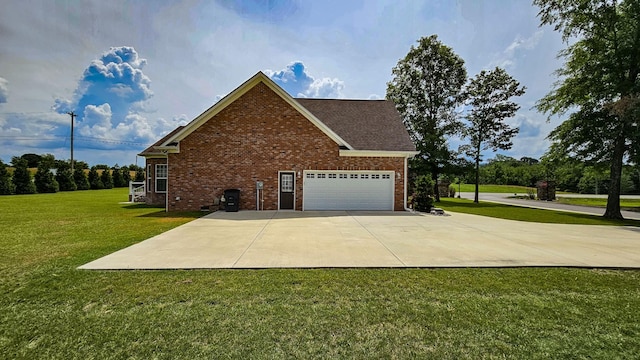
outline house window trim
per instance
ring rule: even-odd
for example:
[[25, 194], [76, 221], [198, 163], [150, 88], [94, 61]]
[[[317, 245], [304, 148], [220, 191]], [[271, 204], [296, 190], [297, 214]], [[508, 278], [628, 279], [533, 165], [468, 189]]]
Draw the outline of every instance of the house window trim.
[[[166, 164], [155, 164], [155, 176], [154, 187], [155, 193], [167, 193], [168, 183], [168, 165]], [[164, 185], [165, 190], [163, 191], [158, 190], [159, 186], [158, 185], [158, 180], [162, 180], [163, 178], [165, 181], [165, 187]], [[166, 175], [163, 177], [158, 176], [159, 172], [159, 167], [160, 167], [163, 166], [166, 168], [165, 173]]]

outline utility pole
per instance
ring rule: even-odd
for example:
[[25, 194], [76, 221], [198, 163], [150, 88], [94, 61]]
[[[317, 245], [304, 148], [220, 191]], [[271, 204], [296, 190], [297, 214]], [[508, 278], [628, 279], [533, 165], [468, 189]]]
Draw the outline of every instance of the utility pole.
[[74, 137], [74, 119], [77, 115], [72, 111], [71, 112], [67, 112], [67, 114], [71, 116], [71, 133], [70, 140], [71, 160], [70, 158], [71, 165], [71, 169], [72, 175], [74, 172], [74, 159], [73, 155]]

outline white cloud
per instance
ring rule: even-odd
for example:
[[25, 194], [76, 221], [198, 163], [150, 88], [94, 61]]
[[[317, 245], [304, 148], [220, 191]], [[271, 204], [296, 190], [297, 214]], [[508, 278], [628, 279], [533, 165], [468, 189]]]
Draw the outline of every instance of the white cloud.
[[336, 78], [332, 78], [326, 77], [317, 79], [308, 72], [303, 62], [299, 61], [294, 61], [289, 64], [283, 69], [279, 71], [265, 70], [265, 74], [281, 86], [290, 94], [295, 97], [326, 98], [344, 98], [343, 90], [345, 86], [343, 81]]
[[500, 53], [495, 55], [493, 60], [489, 63], [489, 69], [497, 66], [505, 69], [509, 69], [515, 67], [517, 62], [523, 51], [528, 50], [533, 50], [539, 43], [544, 33], [544, 30], [538, 30], [529, 37], [525, 38], [518, 34], [514, 40]]
[[7, 101], [9, 91], [8, 86], [8, 81], [2, 77], [0, 77], [0, 104], [8, 102]]

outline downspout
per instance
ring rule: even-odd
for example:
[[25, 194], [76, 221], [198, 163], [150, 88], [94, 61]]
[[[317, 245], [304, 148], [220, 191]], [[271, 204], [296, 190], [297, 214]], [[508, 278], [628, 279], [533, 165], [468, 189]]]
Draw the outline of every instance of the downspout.
[[169, 196], [169, 154], [167, 151], [166, 155], [167, 173], [166, 185], [165, 200], [165, 212], [168, 212], [169, 210], [168, 204]]
[[408, 187], [408, 183], [407, 185], [408, 177], [408, 156], [405, 156], [404, 161], [404, 194], [403, 198], [404, 210], [406, 211], [410, 211], [412, 210], [407, 207]]

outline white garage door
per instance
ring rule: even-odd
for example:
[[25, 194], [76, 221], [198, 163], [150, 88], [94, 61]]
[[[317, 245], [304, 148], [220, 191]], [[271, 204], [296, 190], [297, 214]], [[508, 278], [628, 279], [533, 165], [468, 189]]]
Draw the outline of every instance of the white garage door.
[[393, 210], [394, 202], [394, 171], [313, 171], [309, 170], [304, 172], [303, 205], [303, 210]]

